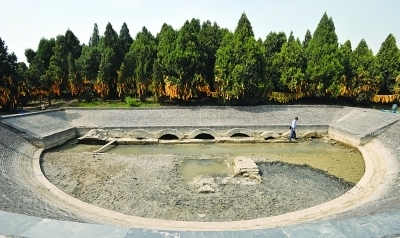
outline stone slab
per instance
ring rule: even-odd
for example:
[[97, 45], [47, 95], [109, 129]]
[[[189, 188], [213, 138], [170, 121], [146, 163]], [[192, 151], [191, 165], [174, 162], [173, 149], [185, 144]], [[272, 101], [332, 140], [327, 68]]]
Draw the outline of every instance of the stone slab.
[[37, 225], [37, 224], [43, 220], [43, 218], [41, 218], [29, 216], [17, 214], [0, 211], [0, 234], [11, 235], [15, 235], [20, 236], [26, 231]]
[[234, 173], [234, 174], [238, 174], [247, 172], [250, 173], [258, 173], [259, 171], [258, 166], [249, 158], [241, 156], [240, 156], [233, 159], [234, 167], [233, 165]]
[[[396, 230], [390, 228], [390, 224], [388, 227], [388, 223], [392, 222], [396, 222], [398, 230], [399, 228], [400, 221], [395, 219], [386, 219], [383, 223], [375, 219], [371, 216], [357, 218], [345, 220], [339, 220], [331, 221], [331, 224], [339, 231], [344, 234], [351, 234], [351, 237], [359, 238], [370, 237], [379, 237], [384, 236], [387, 234], [395, 234]], [[400, 231], [396, 232], [400, 234]]]
[[113, 226], [100, 225], [94, 224], [90, 224], [71, 222], [66, 222], [54, 220], [45, 219], [39, 223], [32, 229], [27, 230], [21, 234], [21, 236], [35, 238], [50, 238], [65, 237], [84, 238], [99, 237], [120, 238], [124, 238], [128, 232], [129, 228]]
[[314, 223], [304, 224], [293, 226], [283, 227], [282, 229], [287, 236], [290, 237], [329, 237], [342, 238], [353, 237], [351, 236], [346, 236], [333, 226], [331, 223], [327, 222], [322, 222], [324, 223]]

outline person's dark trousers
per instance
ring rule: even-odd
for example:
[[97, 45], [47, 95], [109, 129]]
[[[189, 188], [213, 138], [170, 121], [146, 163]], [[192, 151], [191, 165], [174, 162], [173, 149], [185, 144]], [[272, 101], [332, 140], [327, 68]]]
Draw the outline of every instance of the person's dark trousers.
[[291, 133], [289, 139], [289, 140], [294, 139], [296, 139], [296, 133], [294, 129], [292, 127], [291, 129]]

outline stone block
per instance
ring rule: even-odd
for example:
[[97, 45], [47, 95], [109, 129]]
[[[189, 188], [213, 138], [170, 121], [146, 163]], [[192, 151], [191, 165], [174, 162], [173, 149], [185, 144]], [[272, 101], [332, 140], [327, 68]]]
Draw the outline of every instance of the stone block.
[[234, 166], [233, 165], [234, 175], [235, 175], [251, 173], [254, 174], [254, 173], [258, 174], [259, 172], [258, 166], [249, 158], [241, 156], [234, 158], [233, 162]]

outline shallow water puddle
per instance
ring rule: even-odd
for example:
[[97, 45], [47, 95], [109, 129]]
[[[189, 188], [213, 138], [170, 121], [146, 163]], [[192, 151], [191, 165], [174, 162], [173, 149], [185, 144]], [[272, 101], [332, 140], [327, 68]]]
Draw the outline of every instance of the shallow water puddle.
[[[301, 165], [309, 165], [314, 168], [322, 170], [336, 177], [341, 178], [349, 182], [357, 183], [364, 174], [365, 165], [361, 153], [356, 149], [347, 147], [339, 143], [322, 140], [307, 140], [296, 143], [216, 143], [194, 144], [161, 144], [139, 145], [119, 145], [112, 148], [105, 152], [105, 154], [114, 154], [144, 156], [147, 155], [181, 155], [187, 157], [188, 160], [181, 170], [182, 176], [189, 179], [198, 175], [202, 175], [225, 173], [226, 166], [223, 160], [240, 156], [246, 156], [258, 159], [258, 160], [277, 161]], [[68, 153], [78, 153], [87, 152], [91, 153], [102, 146], [69, 143], [53, 150]], [[224, 158], [219, 161], [218, 158]]]
[[153, 145], [119, 145], [107, 151], [107, 153], [124, 154], [179, 154], [183, 155], [204, 154], [248, 154], [262, 154], [279, 153], [283, 154], [310, 153], [333, 153], [339, 151], [338, 147], [322, 142], [307, 142], [305, 143], [264, 143], [244, 144], [226, 143], [204, 144], [173, 144], [161, 145], [157, 144]]
[[181, 165], [179, 169], [179, 173], [181, 177], [188, 181], [195, 177], [200, 175], [208, 177], [209, 176], [217, 176], [224, 177], [229, 176], [229, 169], [225, 160], [226, 159], [211, 159], [202, 158], [198, 159], [186, 159]]

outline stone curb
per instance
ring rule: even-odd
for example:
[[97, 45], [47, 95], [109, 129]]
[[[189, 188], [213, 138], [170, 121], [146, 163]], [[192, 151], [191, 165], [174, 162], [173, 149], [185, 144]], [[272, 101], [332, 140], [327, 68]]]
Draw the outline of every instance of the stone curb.
[[0, 116], [0, 119], [7, 118], [20, 117], [29, 116], [37, 114], [41, 114], [57, 111], [64, 111], [64, 109], [51, 109], [47, 110], [39, 111], [35, 112], [31, 112], [19, 114], [5, 115]]

